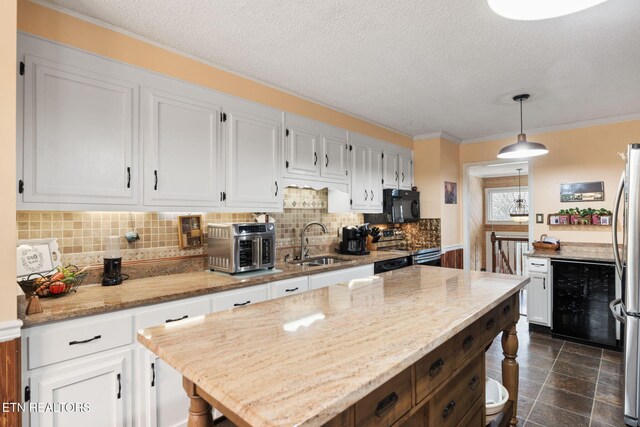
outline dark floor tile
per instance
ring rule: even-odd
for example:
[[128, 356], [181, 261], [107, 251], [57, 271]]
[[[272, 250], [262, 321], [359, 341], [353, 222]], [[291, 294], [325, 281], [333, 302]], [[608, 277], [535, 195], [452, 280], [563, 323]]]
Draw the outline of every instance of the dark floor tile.
[[590, 417], [593, 404], [593, 399], [582, 396], [548, 386], [543, 387], [537, 401], [570, 411], [589, 418]]
[[615, 362], [611, 362], [606, 360], [603, 360], [600, 368], [602, 372], [605, 372], [610, 374], [623, 375], [623, 367], [622, 363]]
[[529, 366], [538, 368], [543, 369], [550, 369], [554, 363], [554, 359], [527, 353], [517, 356], [516, 361], [522, 366]]
[[612, 425], [593, 419], [591, 421], [590, 427], [612, 427]]
[[559, 349], [563, 346], [564, 340], [557, 339], [553, 338], [549, 335], [543, 334], [537, 332], [533, 332], [529, 339], [531, 343], [536, 343], [543, 344]]
[[552, 359], [555, 359], [558, 355], [561, 349], [555, 348], [544, 344], [532, 343], [527, 346], [520, 346], [518, 354], [520, 357], [527, 353], [537, 356], [540, 356]]
[[596, 400], [594, 403], [592, 417], [594, 420], [621, 427], [625, 425], [623, 418], [624, 416], [622, 407], [612, 405], [602, 402]]
[[603, 350], [602, 359], [607, 361], [621, 363], [622, 361], [622, 353], [620, 352], [608, 350], [604, 349], [606, 350]]
[[587, 356], [593, 357], [599, 359], [602, 357], [602, 349], [600, 348], [579, 344], [571, 342], [566, 342], [562, 349], [564, 351], [582, 355]]
[[[548, 427], [541, 424], [538, 424], [531, 421], [526, 421], [523, 425], [523, 427]], [[518, 423], [518, 427], [522, 426], [520, 425], [522, 424]]]
[[544, 384], [525, 379], [521, 378], [520, 377], [518, 394], [531, 399], [536, 399], [539, 393], [543, 385]]
[[519, 368], [519, 372], [520, 378], [522, 378], [530, 380], [541, 383], [544, 383], [550, 371], [549, 368], [545, 369], [522, 365]]
[[528, 418], [527, 422], [531, 422], [546, 426], [556, 426], [589, 427], [589, 418], [582, 416], [560, 408], [554, 407], [538, 401], [535, 404]]
[[552, 371], [555, 372], [573, 377], [583, 380], [595, 383], [598, 378], [598, 370], [577, 365], [565, 362], [556, 361], [553, 367]]
[[575, 364], [577, 365], [594, 369], [599, 369], [600, 365], [600, 359], [594, 358], [587, 356], [580, 355], [575, 353], [568, 352], [563, 349], [558, 356], [557, 360], [560, 361]]
[[623, 406], [624, 402], [624, 396], [622, 388], [616, 388], [607, 386], [599, 383], [596, 388], [595, 399], [603, 402], [618, 406]]
[[611, 387], [621, 389], [623, 386], [623, 377], [619, 375], [612, 374], [601, 371], [598, 380], [598, 384], [602, 384]]
[[519, 417], [526, 419], [528, 416], [535, 402], [535, 399], [526, 397], [519, 394], [518, 399], [517, 412]]
[[546, 385], [562, 390], [584, 396], [588, 398], [594, 398], [596, 384], [558, 373], [554, 372], [551, 372], [547, 379]]

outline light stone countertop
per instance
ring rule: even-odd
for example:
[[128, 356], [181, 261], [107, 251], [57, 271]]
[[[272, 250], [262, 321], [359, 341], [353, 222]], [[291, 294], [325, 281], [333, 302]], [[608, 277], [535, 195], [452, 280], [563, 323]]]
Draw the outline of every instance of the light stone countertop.
[[153, 276], [141, 279], [128, 280], [117, 286], [85, 285], [79, 287], [77, 292], [57, 298], [40, 298], [43, 313], [22, 316], [23, 328], [51, 322], [98, 314], [135, 307], [171, 301], [267, 283], [280, 280], [338, 270], [406, 256], [408, 252], [398, 251], [372, 251], [370, 255], [354, 256], [338, 254], [328, 254], [350, 261], [323, 266], [301, 266], [290, 263], [278, 262], [275, 268], [283, 271], [269, 274], [243, 276], [242, 274], [232, 275], [204, 270], [196, 272], [161, 276]]
[[322, 425], [468, 326], [522, 288], [530, 279], [523, 277], [422, 266], [413, 266], [380, 275], [378, 281], [352, 290], [347, 283], [294, 295], [139, 331], [138, 340], [165, 361], [197, 385], [217, 402], [253, 426]]
[[534, 257], [555, 259], [572, 260], [593, 261], [610, 262], [614, 262], [614, 256], [612, 250], [608, 252], [607, 251], [569, 250], [557, 250], [559, 251], [535, 249], [522, 254], [527, 257]]

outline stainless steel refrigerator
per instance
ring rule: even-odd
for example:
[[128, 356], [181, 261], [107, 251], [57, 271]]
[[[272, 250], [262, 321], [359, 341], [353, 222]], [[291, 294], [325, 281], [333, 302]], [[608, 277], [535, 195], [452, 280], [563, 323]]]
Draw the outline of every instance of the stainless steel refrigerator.
[[[640, 361], [639, 357], [640, 333], [640, 144], [631, 144], [628, 148], [626, 169], [621, 178], [614, 206], [613, 219], [613, 246], [617, 272], [624, 285], [622, 298], [611, 302], [610, 307], [617, 320], [624, 324], [624, 420], [627, 425], [638, 426], [640, 407]], [[623, 228], [624, 232], [623, 249], [621, 254], [618, 247], [618, 214], [622, 200], [624, 200]]]

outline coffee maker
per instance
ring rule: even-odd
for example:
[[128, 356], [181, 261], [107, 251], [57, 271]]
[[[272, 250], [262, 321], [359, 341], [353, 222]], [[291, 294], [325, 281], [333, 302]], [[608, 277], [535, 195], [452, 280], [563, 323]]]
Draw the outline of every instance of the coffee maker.
[[347, 226], [342, 228], [342, 239], [340, 243], [340, 253], [352, 255], [365, 255], [369, 254], [366, 243], [369, 232], [365, 225], [360, 227], [352, 226]]
[[122, 262], [122, 258], [120, 252], [119, 236], [109, 236], [105, 238], [105, 246], [104, 265], [102, 285], [105, 286], [112, 286], [121, 284], [123, 280], [123, 276], [121, 272]]

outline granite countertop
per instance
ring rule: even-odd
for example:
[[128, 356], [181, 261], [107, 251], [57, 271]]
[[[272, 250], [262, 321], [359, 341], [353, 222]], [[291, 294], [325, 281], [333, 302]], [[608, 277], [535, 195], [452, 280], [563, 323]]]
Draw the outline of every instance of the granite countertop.
[[330, 254], [350, 261], [323, 266], [301, 266], [290, 263], [278, 262], [275, 268], [283, 271], [259, 275], [231, 275], [204, 270], [196, 272], [143, 278], [124, 281], [122, 285], [107, 287], [99, 285], [81, 285], [77, 292], [60, 298], [40, 298], [43, 312], [22, 317], [24, 327], [90, 315], [98, 314], [140, 306], [165, 302], [214, 293], [286, 279], [369, 264], [408, 255], [405, 251], [373, 251], [367, 256], [351, 256], [339, 254]]
[[555, 259], [578, 260], [609, 262], [614, 262], [614, 256], [612, 250], [608, 252], [606, 251], [573, 250], [560, 250], [556, 251], [550, 250], [543, 250], [535, 249], [523, 254], [524, 256], [531, 257], [537, 257]]
[[530, 279], [522, 277], [421, 266], [413, 266], [376, 276], [365, 286], [342, 284], [196, 318], [140, 331], [137, 340], [197, 385], [214, 400], [244, 420], [249, 426], [320, 425], [329, 420], [414, 363], [522, 288]]

